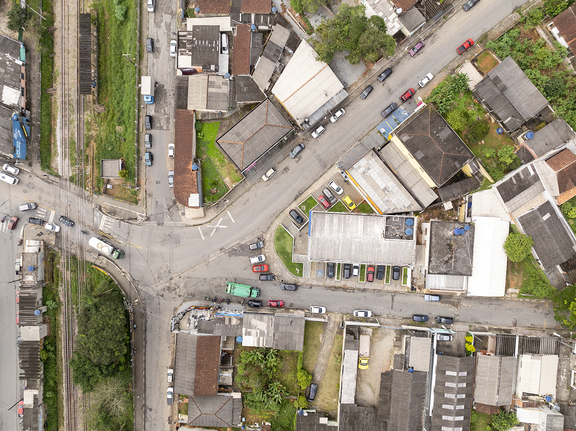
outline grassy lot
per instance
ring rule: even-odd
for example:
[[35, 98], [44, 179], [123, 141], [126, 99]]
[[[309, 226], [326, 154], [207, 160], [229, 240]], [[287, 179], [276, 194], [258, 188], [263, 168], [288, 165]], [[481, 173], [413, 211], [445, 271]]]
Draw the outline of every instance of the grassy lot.
[[335, 337], [334, 343], [322, 382], [319, 382], [317, 396], [314, 403], [320, 411], [328, 413], [330, 417], [335, 418], [339, 393], [340, 372], [342, 356], [341, 358], [342, 348], [343, 336], [338, 333]]
[[41, 168], [45, 171], [51, 171], [52, 149], [52, 96], [45, 91], [53, 87], [54, 63], [54, 59], [52, 55], [54, 52], [54, 36], [47, 30], [54, 25], [54, 21], [52, 4], [52, 0], [42, 0], [42, 9], [44, 14], [45, 20], [41, 20], [39, 42], [41, 58], [41, 62], [40, 66], [41, 70], [40, 108], [41, 110], [40, 121], [40, 160]]
[[475, 62], [477, 67], [485, 74], [491, 71], [498, 63], [498, 61], [490, 51], [485, 51], [476, 58]]
[[121, 200], [135, 204], [138, 204], [138, 191], [134, 189], [127, 187], [117, 186], [113, 188], [114, 192], [114, 197]]
[[343, 212], [341, 213], [348, 212], [348, 211], [344, 204], [340, 201], [339, 200], [336, 204], [331, 207], [328, 211], [331, 212]]
[[95, 117], [97, 125], [95, 132], [96, 137], [95, 161], [99, 167], [99, 159], [123, 159], [124, 167], [128, 172], [127, 182], [135, 182], [135, 147], [137, 137], [135, 131], [136, 109], [138, 96], [136, 86], [136, 67], [129, 61], [134, 61], [137, 48], [135, 34], [137, 34], [135, 4], [130, 2], [122, 3], [127, 7], [124, 20], [120, 21], [114, 17], [115, 6], [113, 0], [101, 0], [94, 4], [98, 14], [98, 65], [99, 69], [98, 92], [98, 102], [105, 107], [105, 112]]
[[304, 214], [307, 219], [309, 215], [309, 211], [317, 205], [319, 204], [313, 196], [309, 196], [309, 197], [299, 204], [299, 208]]
[[388, 284], [390, 283], [391, 271], [391, 266], [386, 266], [385, 283]]
[[361, 264], [360, 268], [359, 281], [363, 282], [364, 281], [365, 281], [366, 270], [366, 266], [365, 264]]
[[357, 206], [357, 212], [363, 213], [366, 214], [371, 214], [375, 211], [373, 211], [371, 206], [366, 202], [363, 202]]
[[274, 242], [275, 250], [278, 255], [287, 269], [295, 276], [302, 277], [303, 271], [303, 264], [292, 262], [293, 238], [285, 228], [281, 225], [279, 225], [275, 233]]
[[491, 415], [483, 413], [478, 412], [472, 409], [471, 426], [471, 431], [486, 431], [490, 430], [491, 419]]
[[341, 265], [339, 262], [337, 265], [336, 275], [335, 273], [335, 278], [338, 280], [340, 280], [341, 274]]
[[304, 347], [303, 368], [310, 373], [312, 373], [314, 368], [321, 345], [321, 340], [324, 330], [324, 324], [321, 322], [305, 322]]
[[404, 285], [406, 285], [408, 281], [408, 268], [403, 268], [403, 281], [402, 281]]
[[531, 255], [526, 260], [517, 264], [521, 268], [522, 282], [519, 296], [528, 295], [540, 298], [552, 298], [556, 292], [556, 289], [551, 286], [542, 269], [537, 265]]

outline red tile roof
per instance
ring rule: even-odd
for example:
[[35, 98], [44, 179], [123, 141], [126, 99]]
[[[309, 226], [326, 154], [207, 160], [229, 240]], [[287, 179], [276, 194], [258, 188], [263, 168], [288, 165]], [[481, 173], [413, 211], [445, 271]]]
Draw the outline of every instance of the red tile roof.
[[418, 0], [393, 0], [394, 5], [398, 8], [401, 8], [403, 12], [407, 12], [417, 1]]
[[569, 165], [576, 161], [576, 155], [566, 148], [558, 153], [552, 157], [546, 160], [546, 162], [550, 167], [552, 169], [557, 172], [563, 169]]
[[243, 13], [258, 13], [267, 14], [271, 13], [272, 4], [271, 0], [242, 0], [241, 11]]
[[237, 33], [234, 39], [234, 44], [232, 52], [232, 75], [246, 75], [250, 74], [250, 59], [251, 37], [251, 32], [248, 24], [237, 25]]
[[220, 346], [221, 336], [199, 336], [197, 340], [196, 355], [196, 367], [194, 393], [194, 397], [205, 396], [213, 396], [218, 394], [218, 374], [220, 359]]
[[576, 53], [576, 4], [575, 4], [557, 16], [553, 20], [554, 24], [558, 29], [560, 34], [564, 39], [573, 53]]
[[196, 4], [200, 9], [200, 14], [216, 14], [229, 15], [231, 11], [231, 0], [196, 0]]
[[194, 127], [195, 120], [194, 112], [184, 109], [177, 109], [175, 112], [175, 135], [174, 142], [175, 146], [174, 169], [174, 195], [178, 203], [188, 207], [188, 201], [190, 194], [198, 194], [197, 172], [192, 170], [192, 165], [194, 161], [193, 147], [195, 130]]

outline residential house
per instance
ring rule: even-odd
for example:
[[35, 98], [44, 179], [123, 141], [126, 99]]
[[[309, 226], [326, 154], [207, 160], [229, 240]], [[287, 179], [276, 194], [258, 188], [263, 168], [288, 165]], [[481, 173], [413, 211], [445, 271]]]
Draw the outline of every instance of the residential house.
[[480, 354], [476, 358], [476, 373], [474, 387], [474, 398], [477, 406], [480, 404], [496, 407], [496, 414], [499, 410], [500, 406], [507, 407], [512, 403], [512, 398], [516, 372], [516, 357], [491, 356]]
[[563, 118], [557, 118], [545, 126], [541, 129], [534, 132], [530, 131], [518, 138], [520, 142], [516, 154], [523, 163], [528, 163], [547, 154], [572, 140], [576, 139], [576, 134], [572, 128], [568, 125]]
[[515, 393], [521, 399], [527, 395], [551, 396], [555, 400], [556, 392], [556, 386], [559, 356], [557, 355], [543, 355], [528, 353], [530, 354], [523, 354], [519, 356], [517, 377]]
[[576, 3], [555, 17], [553, 20], [553, 22], [562, 37], [566, 42], [569, 48], [572, 52], [572, 54], [576, 54]]

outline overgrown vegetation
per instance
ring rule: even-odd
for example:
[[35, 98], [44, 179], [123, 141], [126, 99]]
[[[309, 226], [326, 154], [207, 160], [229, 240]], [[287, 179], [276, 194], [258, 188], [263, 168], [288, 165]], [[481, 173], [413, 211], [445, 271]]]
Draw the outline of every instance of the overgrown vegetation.
[[43, 15], [46, 19], [40, 21], [39, 49], [41, 57], [40, 69], [41, 69], [40, 107], [41, 111], [40, 120], [40, 164], [43, 171], [51, 171], [52, 135], [52, 96], [46, 92], [53, 86], [54, 63], [53, 55], [54, 53], [54, 41], [53, 34], [49, 31], [54, 25], [53, 9], [51, 0], [42, 0], [42, 5]]
[[32, 12], [30, 11], [28, 7], [21, 7], [20, 1], [12, 0], [12, 5], [8, 13], [8, 18], [7, 27], [11, 30], [17, 32], [24, 28], [32, 16]]
[[469, 79], [467, 75], [463, 73], [452, 75], [449, 76], [434, 88], [426, 102], [434, 104], [438, 112], [443, 115], [455, 107], [455, 105], [461, 96], [461, 93], [469, 91], [468, 88], [468, 83]]
[[290, 5], [294, 10], [300, 14], [307, 12], [314, 13], [318, 10], [320, 6], [324, 6], [328, 4], [328, 0], [290, 0]]
[[524, 234], [519, 233], [519, 232], [515, 230], [510, 233], [505, 241], [504, 245], [504, 249], [509, 259], [513, 262], [519, 262], [523, 261], [528, 258], [531, 254], [531, 249], [534, 243], [532, 238]]
[[330, 63], [337, 51], [348, 51], [346, 58], [350, 64], [357, 64], [361, 61], [373, 63], [384, 56], [388, 57], [393, 54], [396, 44], [395, 40], [386, 33], [386, 25], [383, 18], [377, 15], [367, 18], [365, 14], [365, 5], [360, 5], [352, 7], [344, 3], [340, 7], [338, 13], [333, 19], [324, 21], [316, 28], [317, 39], [313, 43], [318, 56], [318, 60]]

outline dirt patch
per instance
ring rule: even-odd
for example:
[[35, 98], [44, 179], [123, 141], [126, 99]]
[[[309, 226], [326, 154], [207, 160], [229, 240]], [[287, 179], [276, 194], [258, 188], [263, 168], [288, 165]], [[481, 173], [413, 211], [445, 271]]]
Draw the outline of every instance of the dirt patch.
[[316, 399], [313, 404], [321, 411], [327, 413], [330, 418], [336, 418], [339, 392], [340, 386], [340, 373], [342, 357], [342, 352], [343, 334], [337, 334], [334, 339], [327, 366], [321, 380], [315, 379], [318, 384], [318, 391]]
[[320, 322], [306, 322], [305, 326], [304, 343], [303, 368], [309, 372], [313, 372], [316, 362], [324, 337], [324, 323]]
[[498, 59], [489, 51], [485, 50], [482, 54], [480, 54], [476, 60], [476, 65], [479, 70], [485, 75], [498, 65]]
[[457, 211], [447, 211], [441, 206], [435, 206], [437, 207], [430, 208], [425, 211], [421, 213], [422, 220], [425, 222], [429, 222], [431, 220], [438, 219], [444, 221], [458, 221], [458, 215]]
[[506, 291], [512, 291], [519, 292], [522, 286], [523, 282], [523, 266], [521, 263], [515, 262], [508, 260], [507, 266]]

